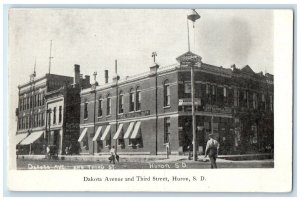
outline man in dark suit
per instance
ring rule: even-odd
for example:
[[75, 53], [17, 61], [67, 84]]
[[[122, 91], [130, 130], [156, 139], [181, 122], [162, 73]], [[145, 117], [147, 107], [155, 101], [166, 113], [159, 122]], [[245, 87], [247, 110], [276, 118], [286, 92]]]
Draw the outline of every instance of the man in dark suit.
[[208, 139], [207, 144], [205, 152], [205, 156], [206, 158], [208, 154], [211, 163], [211, 167], [212, 169], [217, 168], [216, 161], [217, 155], [218, 157], [219, 147], [220, 145], [218, 141], [213, 138], [213, 134], [209, 134], [209, 141]]

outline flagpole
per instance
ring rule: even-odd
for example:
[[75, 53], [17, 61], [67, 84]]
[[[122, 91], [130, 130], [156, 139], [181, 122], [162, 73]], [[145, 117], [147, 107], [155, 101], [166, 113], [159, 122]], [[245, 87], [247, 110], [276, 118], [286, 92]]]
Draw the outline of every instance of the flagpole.
[[[192, 128], [193, 146], [193, 160], [196, 161], [197, 161], [197, 145], [196, 128], [196, 124], [195, 105], [195, 100], [194, 102], [195, 97], [195, 93], [194, 76], [194, 66], [195, 64], [192, 60], [191, 65], [191, 89], [192, 115]], [[192, 9], [193, 13], [187, 16], [187, 21], [188, 39], [188, 51], [190, 51], [190, 46], [189, 29], [189, 25], [188, 20], [194, 21], [193, 22], [193, 31], [195, 31], [194, 28], [194, 23], [198, 18], [199, 20], [200, 16], [195, 10], [196, 9]]]
[[190, 51], [190, 40], [189, 33], [189, 29], [188, 16], [187, 19], [187, 26], [188, 40], [188, 51]]

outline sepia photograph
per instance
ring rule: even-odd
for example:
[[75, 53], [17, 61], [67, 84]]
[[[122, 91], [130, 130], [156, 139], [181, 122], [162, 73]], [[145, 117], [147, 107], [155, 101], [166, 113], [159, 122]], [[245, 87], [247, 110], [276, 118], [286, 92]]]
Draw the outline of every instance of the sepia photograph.
[[[268, 171], [273, 174], [280, 165], [281, 156], [276, 154], [277, 147], [274, 116], [280, 117], [274, 104], [277, 84], [284, 81], [277, 77], [275, 68], [276, 46], [275, 42], [276, 26], [276, 13], [274, 9], [95, 9], [57, 9], [11, 8], [8, 13], [9, 63], [9, 168], [15, 175], [43, 175], [49, 177], [67, 172], [68, 178], [84, 172], [79, 182], [96, 182], [101, 186], [108, 182], [150, 183], [153, 191], [156, 183], [188, 182], [190, 185], [209, 180], [207, 175], [212, 171], [222, 174], [228, 170], [231, 174], [237, 171]], [[39, 190], [31, 186], [24, 187], [11, 179], [12, 190]], [[292, 24], [292, 12], [287, 11], [281, 15], [287, 17], [285, 22]], [[124, 185], [117, 190], [124, 191], [141, 191], [140, 187], [124, 189]], [[149, 175], [133, 174], [139, 172], [152, 171]], [[286, 69], [292, 69], [291, 61], [287, 61]], [[262, 173], [253, 176], [259, 180]], [[105, 187], [99, 191], [112, 191]], [[203, 191], [191, 188], [186, 191]], [[223, 187], [215, 190], [228, 191]], [[290, 161], [291, 153], [285, 157]], [[289, 132], [287, 140], [293, 135]], [[45, 191], [54, 189], [45, 187]], [[214, 191], [208, 186], [207, 191]], [[291, 49], [288, 55], [294, 54]], [[169, 187], [171, 191], [178, 189]], [[118, 170], [123, 173], [120, 177]], [[55, 190], [61, 189], [56, 185]], [[280, 180], [290, 184], [287, 180]]]

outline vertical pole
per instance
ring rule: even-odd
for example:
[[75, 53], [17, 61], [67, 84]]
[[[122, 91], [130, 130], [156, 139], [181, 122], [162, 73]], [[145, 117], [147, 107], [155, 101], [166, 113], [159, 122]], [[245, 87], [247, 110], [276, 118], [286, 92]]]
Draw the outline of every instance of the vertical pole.
[[[158, 94], [157, 85], [157, 66], [155, 69], [155, 111], [156, 119], [155, 117], [156, 123], [155, 122], [156, 128], [156, 139], [155, 137], [156, 143], [155, 141], [156, 145], [155, 143], [156, 147], [156, 154], [157, 156], [158, 148], [158, 138], [157, 140], [158, 136], [158, 102], [157, 98]], [[155, 61], [155, 56], [154, 59]]]
[[195, 111], [194, 94], [195, 96], [194, 83], [194, 65], [192, 62], [191, 69], [191, 91], [192, 107], [192, 126], [193, 132], [192, 130], [193, 138], [193, 160], [196, 161], [197, 161], [197, 150], [196, 133], [196, 124]]
[[47, 122], [48, 124], [47, 119], [48, 121], [47, 112], [47, 108], [46, 106], [45, 116], [45, 120], [46, 120], [45, 124], [45, 128], [44, 141], [45, 151], [44, 149], [45, 153], [46, 158], [47, 156], [47, 139], [46, 141], [47, 137]]
[[[96, 121], [96, 80], [95, 82], [94, 97], [94, 125], [93, 132], [95, 136], [95, 131], [96, 131], [95, 127]], [[92, 153], [94, 156], [94, 142], [92, 139]]]
[[50, 40], [50, 50], [49, 63], [49, 73], [50, 75], [51, 67], [51, 59], [53, 58], [52, 55], [52, 40]]
[[212, 113], [211, 122], [211, 134], [215, 133], [214, 132], [213, 125], [214, 117]]
[[189, 32], [189, 28], [188, 17], [187, 20], [187, 27], [188, 41], [188, 51], [190, 51], [190, 41]]
[[[116, 120], [116, 124], [115, 129], [117, 133], [118, 125], [118, 104], [119, 106], [118, 101], [119, 101], [118, 98], [118, 80], [117, 65], [117, 60], [115, 60], [115, 66], [116, 82], [116, 111], [115, 109], [116, 113], [116, 118], [115, 116]], [[115, 150], [117, 154], [117, 145], [118, 139], [116, 139], [115, 144]]]
[[48, 119], [49, 117], [48, 127], [49, 131], [48, 132], [48, 141], [47, 139], [48, 142], [48, 146], [50, 143], [49, 144], [51, 132], [50, 128], [51, 124], [51, 109], [49, 109], [49, 115]]

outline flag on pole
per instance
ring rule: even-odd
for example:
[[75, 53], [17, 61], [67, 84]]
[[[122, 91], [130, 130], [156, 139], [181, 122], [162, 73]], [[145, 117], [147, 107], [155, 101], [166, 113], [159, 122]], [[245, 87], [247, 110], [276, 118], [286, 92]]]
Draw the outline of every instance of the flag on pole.
[[197, 13], [195, 9], [192, 9], [188, 15], [187, 18], [188, 19], [194, 22], [199, 19], [200, 19], [201, 16]]

